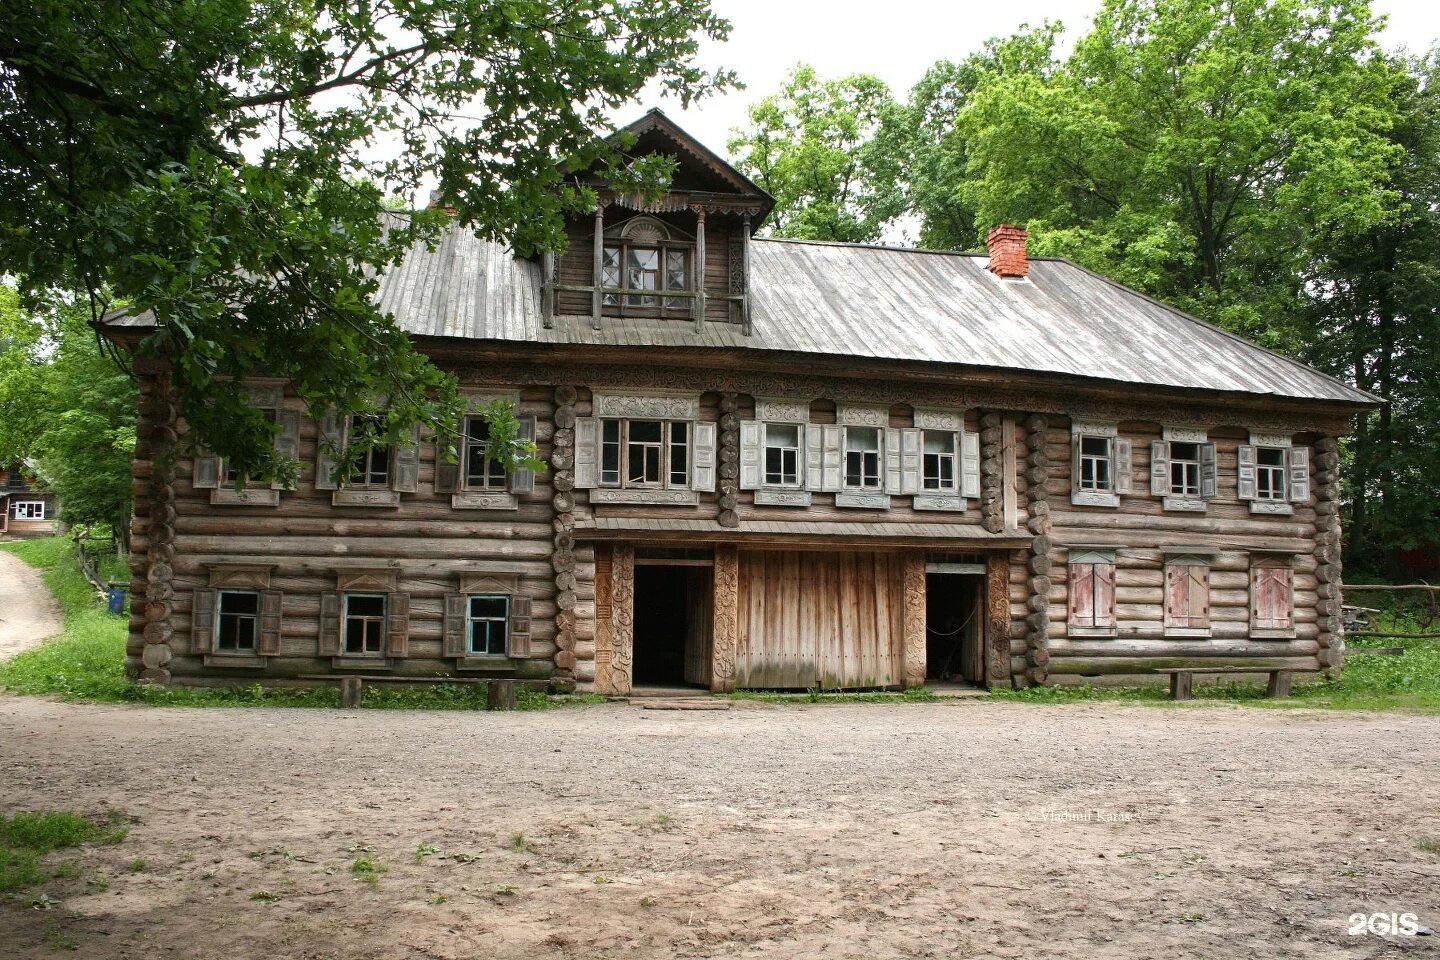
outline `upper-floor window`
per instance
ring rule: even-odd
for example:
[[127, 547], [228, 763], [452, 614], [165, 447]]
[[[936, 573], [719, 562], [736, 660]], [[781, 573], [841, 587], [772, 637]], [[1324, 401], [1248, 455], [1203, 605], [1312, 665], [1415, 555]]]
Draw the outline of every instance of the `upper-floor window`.
[[1200, 452], [1202, 444], [1191, 442], [1173, 442], [1169, 443], [1169, 491], [1171, 495], [1182, 497], [1199, 497], [1201, 492], [1200, 479]]
[[958, 433], [952, 431], [924, 430], [923, 437], [922, 472], [921, 483], [922, 489], [927, 492], [956, 492], [958, 487], [957, 462]]
[[482, 416], [466, 417], [462, 455], [464, 488], [468, 490], [505, 490], [507, 483], [507, 473], [504, 464], [487, 456], [490, 432], [489, 424]]
[[[663, 243], [651, 246], [625, 241], [603, 247], [601, 286], [608, 290], [603, 297], [603, 305], [658, 309], [666, 313], [688, 313], [692, 301], [688, 297], [664, 296], [665, 292], [690, 291], [690, 245]], [[613, 292], [622, 288], [626, 293]]]
[[1287, 452], [1283, 447], [1256, 447], [1255, 455], [1256, 463], [1256, 488], [1255, 499], [1270, 501], [1285, 501], [1289, 499], [1289, 493], [1286, 475], [1286, 458]]
[[1203, 429], [1165, 426], [1163, 430], [1162, 439], [1151, 444], [1150, 478], [1152, 495], [1162, 497], [1164, 510], [1205, 512], [1207, 501], [1217, 496], [1218, 482], [1216, 447]]
[[1078, 485], [1080, 490], [1095, 492], [1112, 492], [1114, 487], [1112, 463], [1112, 437], [1083, 435], [1082, 434], [1079, 439], [1079, 470]]
[[[390, 485], [392, 449], [388, 446], [371, 446], [363, 450], [349, 476], [348, 484], [352, 486], [385, 488]], [[382, 433], [382, 425], [380, 417], [373, 415], [353, 415], [350, 422], [349, 441], [352, 446], [367, 442]]]
[[[225, 486], [231, 487], [248, 484], [250, 478], [236, 470], [229, 462], [222, 459], [224, 470]], [[277, 419], [277, 411], [273, 408], [262, 408], [261, 412], [267, 423], [274, 424]]]
[[800, 483], [802, 428], [801, 424], [785, 423], [766, 423], [764, 427], [764, 481], [767, 486], [798, 487]]
[[869, 427], [847, 427], [845, 431], [844, 452], [844, 485], [849, 488], [862, 489], [878, 489], [882, 486], [881, 465], [881, 436], [879, 428]]
[[681, 421], [603, 419], [601, 423], [601, 444], [600, 485], [639, 488], [683, 488], [689, 486], [690, 450], [689, 423]]

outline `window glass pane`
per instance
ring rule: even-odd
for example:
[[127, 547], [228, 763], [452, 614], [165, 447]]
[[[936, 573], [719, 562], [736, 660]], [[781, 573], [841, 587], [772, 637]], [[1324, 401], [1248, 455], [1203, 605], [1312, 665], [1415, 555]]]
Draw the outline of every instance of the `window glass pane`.
[[1257, 462], [1262, 465], [1269, 466], [1284, 466], [1285, 458], [1283, 448], [1270, 448], [1262, 447], [1257, 449]]
[[670, 250], [666, 252], [666, 289], [673, 290], [688, 290], [686, 263], [687, 258], [684, 251]]
[[347, 595], [347, 611], [350, 616], [384, 616], [385, 597], [376, 595]]
[[799, 426], [795, 424], [766, 424], [766, 446], [797, 448], [799, 444]]
[[926, 431], [924, 435], [924, 453], [953, 453], [954, 447], [954, 434], [948, 432]]
[[471, 596], [470, 601], [470, 614], [472, 618], [506, 618], [508, 614], [508, 598], [501, 596]]
[[631, 421], [629, 426], [631, 442], [661, 442], [663, 431], [662, 423], [657, 421]]

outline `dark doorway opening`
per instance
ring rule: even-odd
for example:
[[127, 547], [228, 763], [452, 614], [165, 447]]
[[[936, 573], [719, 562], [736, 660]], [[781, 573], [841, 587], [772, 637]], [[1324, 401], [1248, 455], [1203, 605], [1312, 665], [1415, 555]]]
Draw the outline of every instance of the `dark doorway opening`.
[[926, 594], [926, 678], [932, 681], [961, 681], [980, 685], [984, 679], [983, 622], [984, 576], [970, 574], [937, 573], [927, 573]]
[[712, 569], [708, 566], [637, 564], [635, 571], [633, 657], [633, 684], [643, 686], [710, 686], [711, 649]]

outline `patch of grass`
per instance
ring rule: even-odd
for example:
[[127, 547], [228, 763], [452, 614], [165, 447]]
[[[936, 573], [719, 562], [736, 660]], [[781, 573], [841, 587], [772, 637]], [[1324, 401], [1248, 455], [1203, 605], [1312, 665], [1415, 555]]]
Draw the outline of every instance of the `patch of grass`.
[[529, 853], [530, 849], [526, 838], [522, 832], [516, 832], [511, 835], [508, 845], [510, 849], [518, 853]]
[[127, 869], [132, 873], [139, 873], [144, 871], [147, 866], [146, 860], [142, 858], [136, 858], [127, 865]]
[[373, 889], [378, 889], [381, 877], [389, 871], [389, 867], [367, 855], [363, 855], [356, 858], [352, 864], [352, 874], [358, 879], [365, 883]]
[[264, 890], [260, 890], [249, 893], [249, 899], [253, 901], [259, 902], [267, 905], [275, 903], [282, 899], [282, 895], [272, 891]]
[[640, 898], [639, 905], [642, 907], [647, 908], [652, 906], [654, 901], [648, 894]]
[[437, 847], [423, 842], [417, 845], [414, 855], [416, 863], [422, 863], [428, 857], [437, 855], [441, 852]]
[[440, 905], [445, 903], [448, 901], [448, 897], [441, 893], [435, 893], [427, 898], [427, 903], [433, 905]]
[[1440, 837], [1426, 836], [1418, 839], [1417, 842], [1419, 849], [1427, 853], [1436, 854], [1440, 854]]
[[[67, 700], [201, 707], [339, 707], [339, 686], [327, 685], [311, 689], [270, 688], [260, 685], [197, 688], [173, 687], [162, 689], [136, 683], [124, 674], [128, 617], [109, 614], [78, 568], [73, 544], [66, 537], [49, 537], [0, 545], [4, 549], [43, 571], [43, 579], [63, 609], [64, 627], [61, 634], [37, 648], [22, 653], [0, 664], [0, 686], [21, 694], [59, 696]], [[376, 709], [483, 710], [487, 704], [485, 684], [430, 683], [390, 689], [367, 684], [361, 707]], [[524, 687], [517, 692], [517, 710], [540, 710], [604, 702], [604, 698], [593, 694], [554, 696]], [[106, 560], [105, 574], [125, 580], [123, 560]]]
[[46, 865], [43, 858], [55, 850], [71, 848], [88, 843], [118, 844], [128, 834], [128, 828], [120, 825], [118, 816], [104, 822], [98, 822], [68, 811], [47, 810], [16, 813], [7, 817], [0, 814], [0, 893], [20, 890], [41, 884], [53, 878], [78, 875], [78, 868], [71, 864]]

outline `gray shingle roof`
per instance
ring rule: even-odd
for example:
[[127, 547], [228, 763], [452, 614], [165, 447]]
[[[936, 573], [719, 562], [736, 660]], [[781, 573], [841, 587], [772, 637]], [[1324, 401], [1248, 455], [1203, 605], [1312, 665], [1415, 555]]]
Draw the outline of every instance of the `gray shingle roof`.
[[[503, 245], [485, 241], [457, 228], [432, 251], [420, 247], [382, 278], [378, 304], [412, 335], [559, 344], [730, 348], [914, 361], [1067, 375], [1127, 383], [1375, 405], [1375, 398], [1296, 361], [1264, 349], [1064, 260], [1032, 258], [1028, 280], [1004, 281], [987, 272], [985, 256], [857, 245], [756, 239], [751, 244], [752, 334], [746, 337], [735, 324], [708, 322], [698, 334], [690, 321], [605, 318], [601, 330], [592, 330], [588, 317], [557, 317], [552, 328], [542, 326], [539, 264], [515, 258]], [[118, 324], [140, 324], [145, 320], [125, 318]]]

